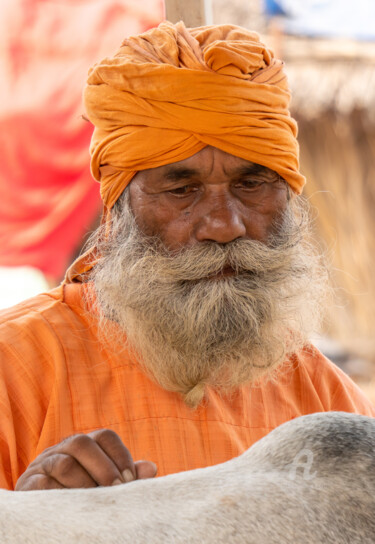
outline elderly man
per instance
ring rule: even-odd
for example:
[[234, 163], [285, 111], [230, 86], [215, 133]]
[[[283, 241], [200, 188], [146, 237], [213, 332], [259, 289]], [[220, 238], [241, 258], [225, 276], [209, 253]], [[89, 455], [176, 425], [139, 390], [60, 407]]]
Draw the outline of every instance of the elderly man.
[[0, 331], [1, 351], [0, 486], [20, 490], [108, 485], [191, 469], [223, 462], [239, 454], [281, 423], [307, 413], [338, 410], [375, 416], [375, 410], [353, 382], [309, 344], [309, 337], [317, 324], [325, 294], [325, 274], [318, 258], [306, 240], [306, 214], [298, 198], [305, 180], [299, 173], [295, 123], [288, 112], [289, 94], [282, 65], [259, 40], [258, 35], [230, 25], [186, 29], [183, 23], [163, 25], [125, 41], [116, 56], [92, 68], [85, 93], [86, 114], [95, 127], [91, 149], [93, 176], [100, 182], [104, 208], [102, 226], [92, 237], [88, 251], [69, 268], [63, 286], [3, 312]]

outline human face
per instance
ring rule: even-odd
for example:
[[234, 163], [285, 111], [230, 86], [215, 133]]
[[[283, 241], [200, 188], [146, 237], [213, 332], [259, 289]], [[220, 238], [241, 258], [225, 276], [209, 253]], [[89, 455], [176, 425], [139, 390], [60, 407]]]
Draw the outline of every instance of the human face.
[[288, 194], [286, 183], [273, 171], [232, 155], [213, 147], [208, 146], [189, 158], [167, 165], [138, 172], [129, 185], [130, 203], [138, 226], [144, 234], [158, 237], [168, 250], [172, 251], [192, 247], [198, 243], [212, 241], [222, 244], [226, 244], [237, 239], [252, 239], [265, 243], [271, 233], [276, 220], [281, 217], [287, 206]]

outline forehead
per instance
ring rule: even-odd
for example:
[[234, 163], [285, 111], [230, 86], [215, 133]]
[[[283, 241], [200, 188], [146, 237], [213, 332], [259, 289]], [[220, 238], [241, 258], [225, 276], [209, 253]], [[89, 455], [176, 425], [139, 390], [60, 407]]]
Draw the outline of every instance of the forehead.
[[240, 174], [255, 174], [276, 175], [273, 171], [268, 168], [228, 153], [213, 147], [208, 146], [191, 156], [182, 160], [155, 168], [141, 171], [136, 177], [140, 175], [145, 178], [159, 178], [170, 179], [201, 175], [206, 178], [212, 175], [222, 175], [225, 177], [230, 177]]

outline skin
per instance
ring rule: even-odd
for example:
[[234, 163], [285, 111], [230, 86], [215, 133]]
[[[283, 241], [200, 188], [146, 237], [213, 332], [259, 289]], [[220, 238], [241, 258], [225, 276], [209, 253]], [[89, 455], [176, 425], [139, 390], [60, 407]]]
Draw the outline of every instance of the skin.
[[148, 461], [140, 461], [134, 462], [129, 451], [115, 432], [108, 429], [102, 429], [86, 434], [80, 434], [74, 435], [43, 451], [29, 466], [17, 482], [15, 490], [20, 491], [63, 488], [84, 488], [116, 485], [139, 479], [154, 477], [157, 471], [156, 465]]
[[159, 237], [166, 247], [172, 251], [192, 246], [201, 242], [212, 241], [225, 244], [239, 238], [252, 239], [265, 242], [271, 233], [274, 222], [286, 208], [288, 197], [287, 185], [275, 172], [212, 147], [207, 147], [191, 157], [175, 163], [139, 172], [133, 179], [130, 185], [130, 202], [139, 228], [147, 235]]
[[[252, 239], [266, 242], [274, 227], [275, 222], [286, 208], [288, 199], [287, 185], [275, 172], [212, 147], [207, 147], [191, 157], [175, 163], [138, 172], [130, 184], [130, 201], [138, 226], [146, 235], [157, 236], [171, 252], [190, 247], [198, 243], [210, 241], [225, 244], [240, 238]], [[156, 465], [149, 461], [134, 461], [129, 451], [115, 432], [106, 428], [86, 434], [74, 435], [41, 453], [18, 480], [15, 491], [61, 488], [77, 488], [115, 485], [138, 479], [154, 477], [157, 471]], [[225, 269], [221, 275], [234, 273]]]

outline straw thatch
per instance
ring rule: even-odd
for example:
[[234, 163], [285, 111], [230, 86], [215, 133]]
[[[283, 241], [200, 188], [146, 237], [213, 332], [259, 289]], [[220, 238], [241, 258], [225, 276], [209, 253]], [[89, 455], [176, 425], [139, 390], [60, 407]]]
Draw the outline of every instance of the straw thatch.
[[329, 312], [328, 332], [356, 352], [375, 360], [375, 245], [375, 217], [373, 212], [375, 205], [375, 44], [362, 44], [350, 42], [309, 41], [292, 38], [284, 38], [284, 57], [287, 62], [287, 71], [293, 95], [292, 111], [299, 123], [299, 138], [301, 149], [301, 168], [308, 180], [305, 193], [319, 212], [316, 223], [318, 233], [332, 251], [333, 277], [334, 284], [338, 289], [338, 305]]
[[327, 40], [308, 40], [289, 37], [277, 40], [286, 63], [286, 69], [293, 94], [292, 108], [294, 112], [305, 119], [313, 120], [329, 111], [334, 112], [341, 116], [351, 116], [352, 111], [359, 110], [366, 112], [365, 121], [371, 124], [375, 124], [375, 43], [363, 43], [344, 40], [337, 41]]
[[331, 250], [333, 265], [332, 275], [334, 284], [338, 289], [338, 305], [331, 310], [328, 331], [335, 337], [339, 338], [349, 347], [362, 354], [375, 358], [375, 275], [373, 271], [375, 264], [375, 218], [373, 212], [375, 204], [375, 126], [368, 123], [366, 111], [355, 109], [346, 115], [327, 109], [314, 119], [306, 119], [300, 112], [296, 112], [300, 129], [301, 159], [302, 170], [308, 179], [306, 194], [318, 211], [316, 223], [318, 232]]

